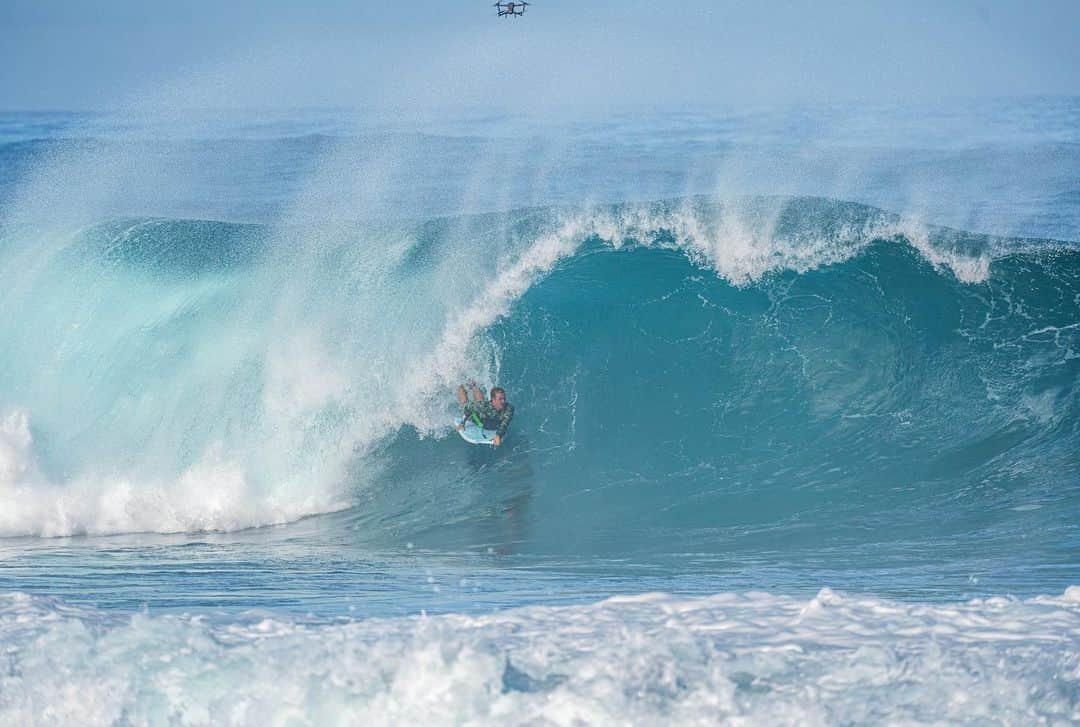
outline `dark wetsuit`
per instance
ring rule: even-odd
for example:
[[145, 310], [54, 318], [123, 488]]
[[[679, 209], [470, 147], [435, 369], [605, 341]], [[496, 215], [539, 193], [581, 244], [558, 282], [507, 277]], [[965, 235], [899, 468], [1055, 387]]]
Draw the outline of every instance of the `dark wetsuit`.
[[474, 412], [480, 420], [482, 428], [489, 430], [494, 430], [501, 439], [505, 436], [508, 427], [514, 415], [514, 407], [507, 401], [501, 410], [496, 410], [492, 404], [486, 398], [481, 402], [470, 400], [465, 405], [464, 417], [462, 423], [470, 421]]

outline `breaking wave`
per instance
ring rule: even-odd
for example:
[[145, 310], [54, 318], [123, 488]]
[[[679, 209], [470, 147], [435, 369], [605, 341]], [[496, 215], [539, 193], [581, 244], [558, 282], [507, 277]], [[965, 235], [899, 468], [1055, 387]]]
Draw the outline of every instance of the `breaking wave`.
[[[537, 493], [523, 547], [678, 551], [702, 533], [782, 532], [786, 541], [830, 522], [839, 537], [919, 527], [929, 512], [944, 512], [945, 528], [995, 528], [1004, 512], [1077, 512], [1080, 358], [1080, 252], [1065, 244], [977, 235], [924, 226], [871, 207], [819, 198], [757, 198], [725, 203], [693, 198], [579, 210], [551, 208], [410, 222], [273, 227], [173, 219], [121, 219], [75, 230], [43, 230], [9, 223], [0, 237], [0, 512], [3, 536], [234, 530], [346, 509], [365, 536], [470, 546], [477, 536], [454, 525], [476, 504], [451, 494], [461, 478], [516, 478]], [[500, 459], [482, 462], [445, 437], [453, 410], [452, 387], [466, 377], [506, 386], [520, 414]]]

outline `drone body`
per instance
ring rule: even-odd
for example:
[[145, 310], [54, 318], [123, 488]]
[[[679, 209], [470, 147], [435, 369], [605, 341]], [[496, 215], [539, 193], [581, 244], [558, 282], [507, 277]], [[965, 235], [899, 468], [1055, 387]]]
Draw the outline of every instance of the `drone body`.
[[498, 17], [517, 17], [523, 15], [529, 3], [524, 0], [512, 0], [506, 1], [500, 0], [493, 5], [497, 10]]

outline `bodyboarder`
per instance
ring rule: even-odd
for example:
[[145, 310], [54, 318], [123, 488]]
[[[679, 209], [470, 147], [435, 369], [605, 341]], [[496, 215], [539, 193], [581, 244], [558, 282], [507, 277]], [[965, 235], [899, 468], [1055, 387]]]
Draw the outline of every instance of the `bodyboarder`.
[[506, 399], [505, 390], [501, 387], [493, 387], [490, 392], [490, 400], [485, 399], [483, 392], [475, 383], [470, 381], [468, 385], [472, 394], [472, 402], [468, 397], [465, 386], [459, 386], [457, 390], [457, 397], [464, 410], [463, 420], [456, 426], [460, 432], [468, 420], [472, 419], [481, 428], [496, 431], [492, 443], [496, 448], [500, 445], [514, 414], [514, 407]]

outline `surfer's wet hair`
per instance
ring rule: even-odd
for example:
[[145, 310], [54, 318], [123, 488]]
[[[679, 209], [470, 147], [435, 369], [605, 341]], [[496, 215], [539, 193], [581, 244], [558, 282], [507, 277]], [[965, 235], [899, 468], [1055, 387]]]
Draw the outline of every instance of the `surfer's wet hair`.
[[493, 399], [497, 393], [503, 394], [502, 395], [505, 400], [506, 394], [505, 390], [501, 387], [495, 386], [490, 391], [490, 398]]

